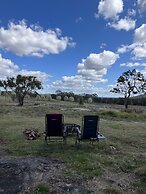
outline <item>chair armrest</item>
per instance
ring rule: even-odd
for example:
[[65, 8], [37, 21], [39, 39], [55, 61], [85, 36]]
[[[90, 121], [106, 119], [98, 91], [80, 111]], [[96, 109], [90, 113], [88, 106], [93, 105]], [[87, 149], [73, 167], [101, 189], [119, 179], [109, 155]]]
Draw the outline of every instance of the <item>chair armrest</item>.
[[76, 125], [75, 128], [77, 135], [78, 139], [81, 139], [82, 135], [82, 133], [79, 125]]

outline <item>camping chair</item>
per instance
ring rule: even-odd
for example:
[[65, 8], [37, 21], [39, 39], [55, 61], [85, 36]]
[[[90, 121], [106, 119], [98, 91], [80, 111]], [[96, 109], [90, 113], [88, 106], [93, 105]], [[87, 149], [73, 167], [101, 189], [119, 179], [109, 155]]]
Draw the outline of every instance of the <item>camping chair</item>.
[[91, 142], [93, 145], [93, 141], [100, 141], [98, 140], [102, 138], [102, 139], [106, 138], [99, 132], [99, 116], [95, 115], [87, 115], [83, 117], [82, 122], [82, 129], [79, 128], [81, 127], [76, 127], [77, 136], [76, 141], [76, 145], [78, 141], [80, 143], [81, 140], [90, 140], [90, 144]]
[[45, 119], [45, 139], [47, 142], [47, 137], [49, 137], [49, 142], [50, 140], [50, 138], [53, 137], [62, 137], [64, 142], [66, 143], [66, 136], [67, 132], [65, 127], [64, 126], [64, 118], [62, 114], [46, 114]]

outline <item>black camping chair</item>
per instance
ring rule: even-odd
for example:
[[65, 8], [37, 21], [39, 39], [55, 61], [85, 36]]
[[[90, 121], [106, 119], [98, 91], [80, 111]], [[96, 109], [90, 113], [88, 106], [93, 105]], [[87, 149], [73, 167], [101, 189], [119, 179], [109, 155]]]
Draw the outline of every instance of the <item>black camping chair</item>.
[[96, 140], [96, 141], [100, 140], [98, 139], [99, 125], [99, 116], [95, 115], [87, 115], [83, 117], [82, 122], [82, 128], [78, 127], [76, 127], [77, 136], [76, 141], [76, 145], [79, 141], [80, 144], [80, 141], [85, 140], [90, 140], [91, 143]]
[[49, 140], [50, 142], [50, 138], [53, 137], [62, 137], [64, 142], [66, 142], [66, 136], [67, 134], [66, 127], [64, 127], [64, 116], [61, 114], [46, 114], [45, 119], [45, 139], [47, 142], [47, 137], [49, 137]]

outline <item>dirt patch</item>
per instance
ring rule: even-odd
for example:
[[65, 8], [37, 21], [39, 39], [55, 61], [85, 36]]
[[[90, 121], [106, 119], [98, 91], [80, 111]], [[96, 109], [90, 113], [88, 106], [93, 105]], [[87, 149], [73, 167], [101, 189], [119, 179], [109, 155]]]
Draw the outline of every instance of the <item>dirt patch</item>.
[[104, 174], [100, 177], [95, 177], [91, 180], [88, 181], [88, 187], [89, 185], [91, 190], [92, 188], [93, 193], [104, 194], [137, 194], [137, 192], [134, 188], [132, 184], [135, 179], [134, 175], [133, 175], [129, 173], [122, 173], [124, 172], [117, 173], [111, 172], [108, 170], [106, 170], [102, 173]]
[[121, 172], [112, 172], [108, 170], [104, 170], [103, 174], [99, 177], [93, 177], [89, 179], [86, 179], [78, 175], [75, 177], [69, 177], [64, 176], [63, 172], [66, 168], [66, 167], [63, 161], [46, 157], [29, 157], [31, 156], [17, 158], [13, 157], [4, 156], [0, 161], [0, 194], [37, 194], [37, 188], [39, 188], [39, 185], [44, 185], [48, 189], [47, 193], [52, 194], [98, 194], [139, 194], [136, 190], [132, 185], [136, 180], [133, 174]]
[[0, 193], [11, 194], [30, 194], [35, 193], [35, 188], [37, 188], [39, 184], [45, 185], [48, 187], [49, 191], [50, 194], [66, 194], [64, 193], [79, 194], [77, 193], [87, 194], [91, 193], [90, 191], [83, 186], [82, 181], [77, 178], [76, 180], [69, 178], [63, 176], [62, 173], [65, 168], [64, 164], [63, 162], [59, 160], [42, 157], [37, 157], [39, 158], [34, 157], [16, 158], [11, 158], [5, 157], [2, 159], [0, 159]]

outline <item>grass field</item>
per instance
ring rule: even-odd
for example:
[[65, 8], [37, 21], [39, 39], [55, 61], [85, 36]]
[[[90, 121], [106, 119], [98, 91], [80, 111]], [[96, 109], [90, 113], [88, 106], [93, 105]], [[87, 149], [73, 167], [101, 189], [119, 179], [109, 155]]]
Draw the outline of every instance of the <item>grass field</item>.
[[[130, 185], [134, 189], [135, 193], [146, 193], [146, 107], [130, 107], [129, 111], [125, 112], [122, 106], [99, 104], [90, 104], [80, 105], [74, 102], [42, 101], [26, 100], [24, 106], [20, 107], [13, 103], [12, 103], [10, 99], [4, 97], [0, 97], [0, 149], [6, 150], [5, 155], [16, 156], [26, 156], [30, 155], [37, 156], [47, 156], [63, 160], [65, 162], [66, 168], [63, 175], [75, 177], [75, 176], [79, 175], [88, 179], [95, 177], [106, 177], [106, 171], [113, 175], [121, 174]], [[78, 150], [75, 146], [75, 137], [72, 135], [68, 136], [66, 146], [61, 142], [54, 142], [47, 144], [44, 141], [44, 119], [46, 113], [63, 113], [66, 123], [75, 123], [81, 125], [83, 115], [95, 114], [100, 116], [100, 130], [106, 137], [105, 141], [96, 142], [92, 145], [87, 142], [82, 142]], [[23, 133], [25, 129], [32, 127], [38, 129], [41, 135], [37, 140], [27, 140]], [[104, 193], [121, 193], [116, 188], [112, 190], [107, 187]], [[131, 176], [133, 180], [126, 179], [127, 175]]]

